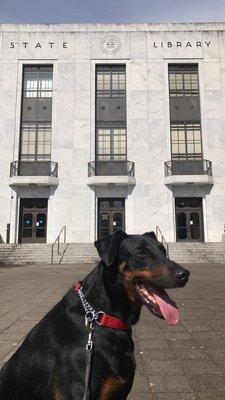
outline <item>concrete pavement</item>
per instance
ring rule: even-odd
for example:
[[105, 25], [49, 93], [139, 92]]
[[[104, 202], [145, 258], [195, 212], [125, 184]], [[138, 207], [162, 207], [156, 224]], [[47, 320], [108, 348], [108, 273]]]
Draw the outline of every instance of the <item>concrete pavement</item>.
[[[181, 312], [181, 321], [177, 327], [170, 327], [162, 320], [155, 317], [144, 308], [140, 322], [133, 329], [137, 367], [135, 382], [128, 400], [225, 400], [225, 265], [207, 265], [199, 264], [187, 266], [191, 272], [190, 281], [184, 289], [169, 290], [172, 297], [176, 300]], [[8, 359], [19, 346], [24, 337], [29, 331], [40, 319], [62, 296], [72, 284], [87, 274], [91, 270], [91, 265], [60, 265], [50, 266], [31, 265], [27, 266], [0, 267], [0, 367]]]

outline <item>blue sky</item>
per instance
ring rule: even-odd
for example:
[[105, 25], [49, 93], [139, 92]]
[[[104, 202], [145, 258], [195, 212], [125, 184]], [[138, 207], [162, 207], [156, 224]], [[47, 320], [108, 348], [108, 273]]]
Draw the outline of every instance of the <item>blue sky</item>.
[[142, 23], [147, 22], [151, 23], [160, 22], [216, 22], [225, 21], [225, 0], [126, 0], [0, 0], [0, 23], [57, 23], [61, 22], [96, 23]]

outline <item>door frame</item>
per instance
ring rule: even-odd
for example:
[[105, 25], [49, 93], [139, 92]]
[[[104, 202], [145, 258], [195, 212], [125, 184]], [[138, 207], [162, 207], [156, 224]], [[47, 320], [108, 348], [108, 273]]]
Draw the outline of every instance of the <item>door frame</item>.
[[[18, 239], [18, 243], [46, 243], [47, 241], [47, 236], [48, 216], [48, 199], [46, 198], [20, 198], [19, 215], [19, 224]], [[40, 213], [44, 213], [46, 214], [45, 235], [44, 237], [40, 237], [40, 240], [32, 240], [33, 236], [33, 232], [35, 228], [34, 226], [34, 222], [36, 221], [36, 215]], [[25, 241], [23, 241], [22, 230], [23, 232], [23, 215], [26, 213], [30, 213], [34, 215], [35, 217], [35, 221], [33, 217], [32, 232], [32, 236], [31, 240]], [[29, 207], [27, 208], [25, 212], [23, 212], [24, 206], [25, 201], [29, 201], [34, 203], [40, 201], [46, 202], [46, 206], [42, 208], [34, 207], [29, 209]]]
[[[183, 207], [177, 207], [176, 200], [179, 199], [187, 199], [191, 199], [190, 197], [176, 197], [175, 200], [175, 218], [176, 238], [176, 242], [204, 242], [204, 229], [203, 208], [203, 202], [201, 197], [193, 197], [192, 199], [197, 199], [195, 198], [201, 199], [201, 205], [196, 207], [185, 206]], [[187, 221], [190, 221], [190, 214], [195, 212], [199, 213], [199, 220], [200, 238], [198, 239], [191, 239], [190, 234], [190, 227], [191, 226], [187, 227], [187, 238], [185, 239], [179, 239], [178, 236], [177, 215], [178, 212], [185, 212]]]
[[[110, 214], [110, 219], [112, 222], [112, 217], [114, 213], [120, 212], [122, 213], [123, 221], [122, 220], [123, 224], [122, 228], [125, 232], [125, 198], [119, 197], [100, 197], [102, 198], [98, 198], [98, 202], [97, 219], [97, 237], [99, 240], [100, 236], [100, 216], [102, 212], [105, 212]], [[116, 201], [122, 201], [123, 205], [123, 207], [109, 207], [105, 209], [100, 209], [100, 205], [101, 201], [107, 201], [111, 202]], [[112, 225], [110, 228], [110, 234], [113, 233]]]

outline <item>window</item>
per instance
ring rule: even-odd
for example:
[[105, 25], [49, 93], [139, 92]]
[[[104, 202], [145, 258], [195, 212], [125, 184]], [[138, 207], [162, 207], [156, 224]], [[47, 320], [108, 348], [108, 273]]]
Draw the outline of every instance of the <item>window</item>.
[[24, 66], [22, 110], [22, 115], [20, 141], [20, 161], [51, 161], [51, 124], [52, 116], [51, 112], [52, 106], [52, 90], [53, 68], [52, 66], [40, 65], [34, 65], [30, 66]]
[[97, 156], [98, 160], [104, 161], [117, 160], [126, 160], [126, 129], [119, 129], [112, 128], [108, 129], [98, 129], [97, 142]]
[[189, 160], [202, 159], [202, 149], [201, 132], [200, 123], [191, 123], [186, 122], [182, 123], [171, 123], [171, 134], [172, 156], [172, 160], [182, 160], [187, 159]]
[[126, 83], [125, 66], [121, 65], [102, 65], [96, 67], [97, 75], [97, 97], [125, 97], [126, 93]]
[[21, 133], [21, 143], [20, 160], [25, 161], [49, 161], [51, 158], [51, 124], [47, 123], [23, 123]]
[[23, 93], [23, 97], [27, 98], [48, 97], [52, 97], [53, 70], [52, 66], [24, 66], [24, 76]]
[[169, 89], [170, 97], [196, 96], [199, 96], [198, 69], [198, 66], [194, 64], [188, 64], [184, 65], [180, 64], [173, 65], [169, 65]]

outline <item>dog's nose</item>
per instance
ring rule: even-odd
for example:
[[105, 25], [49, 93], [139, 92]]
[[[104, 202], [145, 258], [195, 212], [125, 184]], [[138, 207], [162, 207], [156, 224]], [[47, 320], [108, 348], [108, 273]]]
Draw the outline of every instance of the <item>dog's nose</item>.
[[180, 268], [175, 271], [175, 275], [177, 279], [180, 283], [186, 283], [189, 277], [190, 273], [188, 270], [182, 268], [181, 270]]

